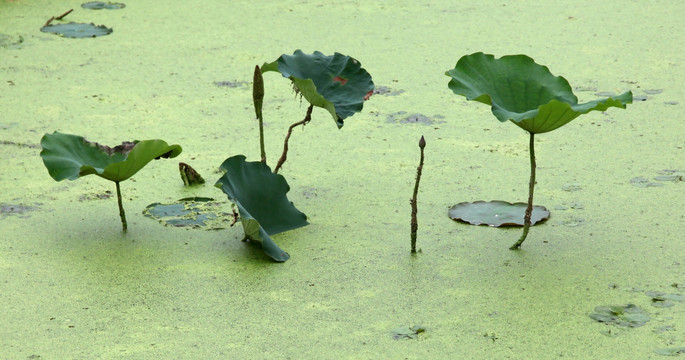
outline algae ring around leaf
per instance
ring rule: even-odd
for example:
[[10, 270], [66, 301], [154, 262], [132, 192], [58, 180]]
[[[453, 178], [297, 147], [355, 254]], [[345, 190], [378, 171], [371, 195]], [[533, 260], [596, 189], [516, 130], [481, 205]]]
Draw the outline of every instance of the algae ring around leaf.
[[71, 22], [70, 23], [60, 24], [52, 24], [44, 26], [40, 29], [42, 32], [51, 33], [68, 38], [88, 38], [108, 35], [113, 32], [113, 29], [102, 25], [97, 26], [92, 23], [88, 24]]
[[[523, 226], [527, 204], [522, 202], [512, 203], [497, 200], [488, 202], [483, 201], [469, 202], [464, 202], [453, 206], [448, 213], [450, 218], [457, 221], [468, 223], [474, 225], [487, 225], [492, 227], [509, 226]], [[534, 206], [531, 218], [531, 226], [543, 222], [550, 217], [550, 212], [544, 206]]]

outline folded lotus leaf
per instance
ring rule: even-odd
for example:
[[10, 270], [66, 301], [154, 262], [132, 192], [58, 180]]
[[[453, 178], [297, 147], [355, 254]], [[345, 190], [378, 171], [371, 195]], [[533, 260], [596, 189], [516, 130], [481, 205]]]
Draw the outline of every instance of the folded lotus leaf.
[[338, 126], [342, 128], [344, 119], [362, 110], [364, 101], [372, 94], [375, 87], [370, 74], [362, 68], [360, 63], [355, 59], [336, 52], [333, 56], [327, 56], [317, 51], [312, 54], [305, 54], [300, 50], [296, 50], [293, 55], [282, 55], [275, 61], [271, 63], [266, 63], [261, 67], [262, 73], [269, 71], [276, 71], [292, 81], [296, 89], [310, 104], [328, 110]]
[[51, 177], [57, 181], [66, 179], [74, 180], [82, 176], [94, 174], [111, 181], [118, 182], [124, 181], [132, 176], [154, 159], [162, 158], [172, 158], [178, 156], [182, 150], [181, 145], [168, 145], [164, 140], [150, 140], [126, 142], [113, 148], [88, 141], [80, 136], [55, 132], [51, 134], [45, 134], [41, 140], [42, 150], [40, 154]]
[[[520, 202], [516, 203], [512, 203], [496, 200], [488, 202], [482, 201], [460, 203], [450, 208], [448, 213], [450, 218], [454, 220], [468, 223], [474, 225], [487, 225], [492, 227], [509, 226], [524, 226], [524, 219], [527, 203]], [[531, 218], [531, 225], [543, 222], [549, 218], [550, 214], [549, 210], [542, 206], [534, 206]]]
[[493, 55], [480, 52], [464, 56], [458, 61], [455, 68], [445, 73], [452, 78], [448, 85], [456, 94], [465, 96], [469, 100], [477, 101], [491, 106], [492, 113], [502, 122], [509, 120], [530, 133], [542, 133], [554, 130], [566, 124], [581, 115], [594, 110], [603, 111], [610, 107], [624, 108], [633, 101], [632, 92], [629, 91], [617, 96], [600, 99], [580, 104], [567, 80], [560, 76], [554, 76], [546, 66], [535, 63], [533, 59], [525, 55], [511, 55], [495, 59]]
[[83, 23], [68, 22], [70, 23], [54, 24], [44, 26], [40, 29], [42, 32], [51, 33], [69, 38], [87, 38], [107, 35], [113, 32], [114, 30], [103, 25], [99, 25], [97, 26], [92, 23], [89, 24]]
[[273, 173], [267, 164], [260, 162], [247, 162], [244, 155], [238, 155], [226, 159], [220, 168], [226, 172], [217, 182], [215, 186], [220, 188], [238, 208], [246, 237], [260, 243], [264, 252], [275, 260], [280, 262], [288, 260], [289, 255], [274, 243], [270, 236], [307, 225], [306, 215], [298, 210], [287, 198], [287, 193], [290, 189], [284, 177]]

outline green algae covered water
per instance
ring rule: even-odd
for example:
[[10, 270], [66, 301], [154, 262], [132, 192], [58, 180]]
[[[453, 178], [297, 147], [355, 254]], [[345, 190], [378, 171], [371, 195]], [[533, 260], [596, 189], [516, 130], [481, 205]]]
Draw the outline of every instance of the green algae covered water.
[[[685, 185], [679, 176], [685, 171], [682, 79], [685, 34], [679, 25], [685, 6], [678, 2], [579, 1], [565, 6], [534, 2], [392, 2], [212, 1], [197, 4], [160, 2], [129, 3], [119, 10], [87, 10], [76, 3], [0, 0], [0, 226], [0, 350], [10, 359], [306, 358], [649, 359], [685, 346], [685, 271], [684, 219]], [[292, 135], [288, 162], [280, 172], [291, 185], [290, 200], [309, 217], [311, 225], [273, 237], [292, 257], [282, 265], [271, 262], [260, 250], [241, 242], [243, 231], [237, 226], [212, 231], [164, 226], [142, 214], [147, 205], [198, 196], [215, 198], [231, 213], [226, 196], [213, 186], [223, 159], [238, 154], [259, 160], [258, 130], [251, 101], [252, 69], [297, 49], [352, 55], [370, 72], [379, 91], [339, 131], [325, 110], [315, 108], [312, 122]], [[581, 102], [632, 89], [637, 101], [626, 109], [585, 115], [555, 132], [536, 137], [538, 172], [535, 202], [553, 210], [547, 223], [533, 227], [521, 251], [508, 250], [521, 231], [462, 225], [447, 218], [447, 208], [459, 202], [481, 200], [526, 201], [528, 183], [527, 134], [511, 124], [499, 124], [484, 105], [467, 101], [449, 91], [445, 74], [462, 55], [479, 51], [501, 55], [524, 53], [569, 80]], [[39, 158], [41, 135], [55, 131], [73, 133], [110, 146], [125, 140], [159, 138], [184, 147], [178, 159], [154, 161], [121, 186], [130, 230], [122, 234], [113, 184], [91, 175], [75, 181], [53, 182]], [[303, 118], [306, 110], [279, 74], [267, 72], [264, 112], [268, 160], [274, 165], [288, 125]], [[64, 20], [113, 27], [110, 36], [72, 40], [38, 31], [49, 18], [75, 8]], [[409, 204], [419, 153], [417, 143], [422, 134], [427, 142], [418, 213], [418, 256], [409, 255]], [[184, 188], [176, 160], [191, 164], [208, 182], [202, 187]], [[604, 316], [622, 318], [607, 324], [595, 320]]]

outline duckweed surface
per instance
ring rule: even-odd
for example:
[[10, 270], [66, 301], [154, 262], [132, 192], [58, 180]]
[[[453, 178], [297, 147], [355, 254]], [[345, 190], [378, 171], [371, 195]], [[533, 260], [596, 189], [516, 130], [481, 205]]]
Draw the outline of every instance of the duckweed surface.
[[[685, 342], [685, 303], [676, 301], [668, 308], [652, 308], [653, 298], [626, 288], [683, 295], [685, 218], [683, 182], [655, 180], [663, 169], [685, 169], [682, 115], [685, 41], [682, 23], [685, 2], [578, 1], [572, 4], [526, 0], [514, 2], [306, 1], [251, 2], [209, 0], [199, 4], [144, 1], [113, 11], [76, 9], [67, 19], [115, 27], [110, 35], [88, 40], [68, 39], [39, 31], [48, 17], [65, 11], [64, 5], [48, 1], [0, 0], [0, 157], [0, 204], [15, 208], [0, 215], [0, 314], [0, 346], [4, 357], [15, 359], [117, 358], [136, 359], [199, 358], [361, 359], [365, 358], [574, 359], [662, 359], [664, 353], [681, 355]], [[277, 265], [257, 247], [244, 243], [240, 226], [207, 232], [161, 225], [141, 214], [150, 202], [169, 203], [185, 197], [224, 197], [213, 186], [184, 187], [173, 162], [153, 162], [124, 189], [130, 231], [125, 234], [112, 218], [117, 196], [94, 196], [112, 189], [100, 179], [86, 176], [77, 183], [53, 181], [41, 163], [37, 145], [42, 135], [55, 131], [80, 134], [112, 145], [123, 138], [162, 139], [184, 146], [178, 160], [193, 164], [211, 185], [221, 174], [214, 170], [228, 157], [243, 153], [250, 162], [261, 158], [250, 84], [255, 66], [295, 50], [345, 53], [358, 59], [381, 87], [342, 130], [331, 129], [329, 113], [315, 107], [310, 124], [293, 134], [287, 166], [281, 171], [290, 185], [289, 199], [309, 216], [309, 225], [276, 236], [292, 258]], [[527, 134], [493, 118], [488, 108], [453, 96], [444, 74], [462, 55], [479, 51], [501, 55], [525, 53], [579, 87], [579, 101], [593, 101], [596, 93], [632, 91], [643, 98], [625, 110], [591, 114], [536, 139], [539, 189], [534, 202], [547, 207], [580, 202], [585, 208], [553, 212], [554, 220], [536, 226], [520, 252], [506, 249], [521, 231], [471, 226], [454, 222], [444, 214], [450, 205], [479, 199], [526, 200], [528, 183]], [[274, 166], [289, 124], [301, 120], [307, 106], [296, 101], [287, 80], [265, 79], [264, 121], [268, 164]], [[651, 320], [641, 327], [611, 327], [587, 317], [598, 305], [633, 304], [649, 312]], [[409, 256], [410, 198], [416, 170], [416, 139], [423, 134], [428, 142], [418, 204], [420, 255]], [[413, 339], [393, 340], [393, 329], [418, 324], [429, 330]], [[640, 176], [665, 186], [635, 187], [629, 180]], [[433, 121], [397, 123], [413, 114], [422, 114]], [[583, 184], [579, 191], [564, 191], [564, 184]], [[392, 124], [385, 120], [404, 111]], [[20, 214], [16, 206], [32, 207]]]

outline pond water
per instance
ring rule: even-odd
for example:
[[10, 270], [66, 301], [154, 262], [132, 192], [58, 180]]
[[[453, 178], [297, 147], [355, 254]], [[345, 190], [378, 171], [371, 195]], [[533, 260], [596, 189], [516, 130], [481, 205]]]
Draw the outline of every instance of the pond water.
[[[685, 171], [683, 114], [685, 34], [681, 25], [685, 3], [581, 0], [570, 5], [531, 1], [433, 2], [208, 1], [196, 4], [147, 1], [112, 10], [88, 10], [76, 3], [18, 0], [0, 0], [0, 154], [5, 164], [0, 176], [0, 308], [0, 348], [7, 358], [336, 358], [602, 359], [657, 358], [685, 345], [685, 302], [657, 307], [653, 292], [679, 299], [685, 291], [685, 183], [672, 175]], [[289, 199], [309, 217], [310, 225], [273, 237], [292, 257], [282, 265], [271, 261], [258, 249], [240, 241], [244, 233], [238, 226], [214, 231], [166, 226], [142, 214], [147, 205], [204, 196], [225, 201], [223, 211], [232, 212], [224, 194], [211, 185], [219, 178], [218, 166], [229, 156], [245, 154], [249, 160], [259, 160], [258, 130], [252, 106], [251, 83], [253, 67], [297, 50], [345, 53], [358, 59], [380, 89], [339, 131], [325, 109], [314, 109], [312, 122], [292, 135], [288, 162], [280, 172], [290, 183]], [[637, 101], [623, 110], [614, 108], [585, 115], [556, 131], [535, 137], [538, 166], [535, 202], [553, 211], [549, 221], [532, 228], [520, 252], [507, 250], [521, 231], [458, 224], [447, 216], [448, 208], [457, 203], [480, 200], [526, 201], [528, 183], [527, 134], [512, 124], [499, 123], [485, 106], [452, 94], [445, 74], [461, 56], [480, 51], [500, 55], [525, 53], [569, 80], [581, 102], [632, 89]], [[113, 184], [92, 175], [75, 181], [54, 182], [39, 158], [41, 135], [55, 131], [77, 134], [109, 146], [133, 139], [162, 139], [184, 147], [177, 159], [154, 161], [122, 185], [129, 230], [122, 234]], [[304, 118], [306, 109], [280, 74], [267, 72], [264, 111], [268, 163], [278, 158], [288, 125]], [[64, 38], [39, 31], [47, 20], [75, 8], [64, 20], [112, 27], [111, 35], [81, 39]], [[427, 142], [418, 212], [420, 254], [410, 257], [409, 204], [419, 155], [417, 143], [423, 134]], [[610, 310], [605, 318], [638, 306], [642, 325], [621, 327], [591, 319], [597, 308]], [[179, 177], [177, 160], [190, 164], [208, 183], [189, 189]]]

